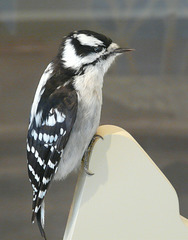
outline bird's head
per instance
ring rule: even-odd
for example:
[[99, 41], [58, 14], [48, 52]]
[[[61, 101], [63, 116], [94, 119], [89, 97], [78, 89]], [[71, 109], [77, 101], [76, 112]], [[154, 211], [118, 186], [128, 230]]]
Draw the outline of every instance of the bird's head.
[[108, 69], [115, 58], [117, 56], [123, 53], [123, 52], [127, 52], [133, 50], [128, 48], [121, 48], [109, 38], [101, 34], [92, 31], [86, 30], [76, 31], [71, 33], [67, 36], [64, 39], [60, 49], [59, 55], [63, 64], [64, 68], [73, 70], [78, 74], [83, 73], [92, 67], [99, 69], [104, 74]]

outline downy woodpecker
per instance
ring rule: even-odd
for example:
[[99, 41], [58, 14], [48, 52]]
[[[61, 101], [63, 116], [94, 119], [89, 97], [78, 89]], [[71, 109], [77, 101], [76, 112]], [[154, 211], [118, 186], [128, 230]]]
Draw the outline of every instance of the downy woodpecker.
[[35, 94], [34, 100], [31, 109], [27, 140], [27, 149], [28, 169], [29, 179], [32, 185], [33, 192], [32, 223], [36, 217], [41, 234], [46, 239], [44, 228], [44, 199], [48, 188], [52, 180], [64, 179], [68, 174], [79, 167], [83, 156], [99, 125], [101, 112], [103, 79], [104, 75], [116, 57], [124, 52], [133, 50], [126, 48], [121, 48], [109, 38], [101, 34], [87, 30], [82, 30], [78, 31], [74, 31], [64, 38], [61, 44], [57, 55], [52, 62], [48, 65], [41, 78]]

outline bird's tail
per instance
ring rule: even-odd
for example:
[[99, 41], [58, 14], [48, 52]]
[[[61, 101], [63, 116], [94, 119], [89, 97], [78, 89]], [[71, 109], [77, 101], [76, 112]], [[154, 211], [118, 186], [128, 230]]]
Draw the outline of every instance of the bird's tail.
[[43, 201], [40, 208], [39, 209], [37, 213], [33, 213], [32, 220], [33, 223], [34, 221], [35, 215], [37, 220], [37, 221], [40, 232], [42, 236], [45, 240], [47, 240], [46, 235], [44, 230], [45, 216], [45, 206], [44, 199]]

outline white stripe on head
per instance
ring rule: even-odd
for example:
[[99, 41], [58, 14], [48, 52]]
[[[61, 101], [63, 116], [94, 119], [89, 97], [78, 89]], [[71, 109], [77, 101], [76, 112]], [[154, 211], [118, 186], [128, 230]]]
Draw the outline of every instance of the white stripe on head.
[[81, 56], [77, 55], [76, 51], [72, 43], [71, 44], [71, 39], [67, 39], [65, 42], [65, 46], [62, 55], [62, 60], [65, 67], [70, 68], [77, 70], [79, 70], [79, 68], [85, 64], [88, 64], [93, 62], [101, 55], [96, 53], [91, 53], [86, 56]]
[[68, 68], [70, 67], [74, 69], [78, 69], [80, 67], [81, 63], [81, 57], [77, 56], [75, 49], [73, 45], [72, 43], [71, 45], [71, 39], [68, 39], [65, 41], [65, 45], [64, 50], [62, 56], [62, 60], [64, 61], [64, 65]]
[[92, 36], [89, 36], [85, 34], [80, 34], [76, 35], [76, 36], [79, 41], [81, 45], [85, 45], [93, 47], [100, 45], [103, 45], [103, 42], [100, 40]]

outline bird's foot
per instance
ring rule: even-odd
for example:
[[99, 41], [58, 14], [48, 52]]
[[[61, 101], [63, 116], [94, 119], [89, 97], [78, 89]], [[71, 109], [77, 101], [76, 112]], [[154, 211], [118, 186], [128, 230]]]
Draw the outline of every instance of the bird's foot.
[[84, 167], [84, 171], [85, 171], [87, 175], [91, 176], [95, 174], [89, 170], [89, 163], [90, 155], [93, 149], [95, 141], [99, 138], [103, 140], [103, 137], [97, 134], [95, 134], [92, 139], [85, 152], [82, 161], [83, 159]]

